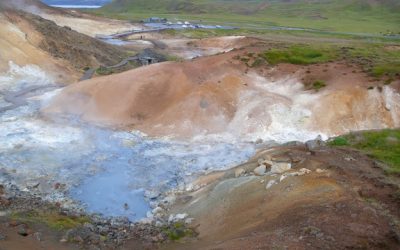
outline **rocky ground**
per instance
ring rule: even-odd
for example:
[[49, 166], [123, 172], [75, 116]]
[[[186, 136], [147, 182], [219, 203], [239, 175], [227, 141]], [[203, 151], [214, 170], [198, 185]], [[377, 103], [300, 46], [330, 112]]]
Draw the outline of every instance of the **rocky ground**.
[[[281, 64], [274, 66], [260, 60], [258, 54], [270, 49], [284, 47], [280, 42], [235, 36], [201, 39], [178, 38], [159, 33], [149, 34], [142, 40], [139, 35], [129, 36], [128, 41], [138, 43], [119, 47], [109, 45], [92, 38], [99, 33], [107, 34], [136, 27], [126, 22], [102, 19], [70, 11], [59, 11], [41, 8], [40, 16], [18, 10], [0, 9], [0, 49], [4, 52], [0, 61], [0, 71], [5, 71], [10, 60], [20, 65], [35, 64], [57, 75], [60, 82], [69, 83], [78, 79], [85, 68], [125, 64], [126, 48], [137, 50], [151, 48], [175, 56], [174, 62], [167, 62], [78, 83], [64, 89], [41, 114], [48, 118], [68, 114], [78, 115], [87, 121], [124, 129], [136, 129], [154, 136], [174, 136], [182, 139], [192, 139], [197, 136], [231, 136], [255, 143], [260, 151], [247, 162], [230, 170], [215, 172], [202, 176], [180, 191], [174, 191], [154, 202], [159, 194], [145, 193], [152, 203], [152, 210], [141, 222], [133, 223], [125, 218], [108, 218], [98, 215], [85, 213], [82, 209], [44, 200], [31, 191], [38, 187], [34, 183], [22, 191], [10, 183], [0, 183], [0, 250], [27, 249], [400, 249], [400, 177], [386, 172], [386, 165], [348, 147], [330, 147], [319, 139], [301, 143], [272, 144], [269, 140], [283, 141], [292, 138], [304, 141], [321, 131], [329, 136], [357, 129], [397, 127], [400, 117], [400, 82], [397, 76], [388, 87], [380, 80], [370, 76], [361, 66], [373, 67], [362, 59], [329, 61], [310, 65]], [[324, 86], [317, 90], [313, 84], [323, 80]], [[58, 191], [63, 184], [57, 183], [50, 187]]]
[[399, 249], [400, 243], [399, 204], [399, 180], [397, 176], [389, 176], [384, 173], [385, 166], [352, 149], [344, 148], [335, 149], [315, 142], [306, 145], [296, 144], [263, 150], [247, 163], [226, 172], [212, 174], [201, 179], [197, 184], [198, 190], [184, 194], [186, 198], [177, 206], [175, 212], [186, 211], [194, 220], [191, 226], [195, 226], [199, 235], [196, 240], [190, 240], [177, 244], [166, 244], [165, 249], [319, 249]]
[[246, 163], [227, 171], [213, 173], [199, 178], [188, 191], [177, 193], [172, 205], [161, 205], [153, 210], [153, 215], [140, 223], [132, 223], [122, 218], [106, 219], [98, 216], [61, 208], [59, 204], [51, 204], [11, 186], [1, 186], [0, 249], [19, 249], [29, 247], [33, 249], [198, 249], [364, 249], [398, 249], [400, 244], [399, 199], [399, 177], [385, 174], [385, 165], [349, 148], [333, 148], [318, 139], [305, 143], [292, 143], [271, 148], [262, 147], [256, 155]]

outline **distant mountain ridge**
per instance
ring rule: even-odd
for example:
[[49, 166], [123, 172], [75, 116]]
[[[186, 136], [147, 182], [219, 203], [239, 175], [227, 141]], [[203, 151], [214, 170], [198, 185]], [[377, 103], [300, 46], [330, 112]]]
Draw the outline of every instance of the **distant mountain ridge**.
[[95, 12], [102, 15], [117, 18], [137, 20], [151, 16], [208, 21], [214, 23], [226, 23], [239, 26], [244, 25], [262, 28], [266, 26], [279, 26], [294, 27], [362, 34], [363, 33], [400, 33], [400, 0], [114, 0]]
[[[105, 7], [111, 10], [121, 11], [134, 10], [140, 11], [145, 10], [161, 11], [167, 13], [214, 13], [226, 11], [239, 14], [247, 14], [262, 13], [265, 9], [274, 8], [281, 6], [285, 6], [291, 8], [296, 6], [301, 7], [305, 5], [315, 5], [316, 8], [334, 7], [339, 9], [354, 8], [352, 9], [366, 10], [374, 8], [386, 8], [395, 11], [400, 10], [400, 0], [114, 0]], [[311, 6], [310, 10], [314, 8]]]
[[101, 6], [103, 5], [111, 2], [111, 0], [41, 0], [48, 5], [94, 5]]

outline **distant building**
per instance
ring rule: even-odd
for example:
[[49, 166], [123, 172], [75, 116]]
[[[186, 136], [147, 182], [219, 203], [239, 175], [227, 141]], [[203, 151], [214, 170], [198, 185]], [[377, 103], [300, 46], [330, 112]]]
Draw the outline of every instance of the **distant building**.
[[168, 20], [165, 18], [155, 17], [152, 17], [142, 20], [142, 22], [147, 23], [167, 23]]

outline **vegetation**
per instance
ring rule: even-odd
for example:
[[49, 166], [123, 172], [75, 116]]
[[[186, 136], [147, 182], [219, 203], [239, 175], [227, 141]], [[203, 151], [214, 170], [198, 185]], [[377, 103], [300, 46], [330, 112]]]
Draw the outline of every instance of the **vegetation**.
[[387, 173], [400, 175], [400, 129], [391, 130], [387, 129], [386, 130], [361, 132], [353, 133], [346, 135], [334, 138], [329, 142], [329, 146], [349, 146], [358, 149], [372, 157], [377, 159], [385, 163], [390, 167], [387, 171]]
[[33, 210], [29, 212], [22, 212], [14, 213], [11, 217], [15, 220], [19, 220], [28, 223], [41, 223], [45, 224], [51, 228], [57, 230], [64, 230], [68, 229], [75, 228], [82, 225], [87, 222], [91, 222], [89, 218], [85, 216], [74, 217], [70, 217], [62, 215], [55, 211], [44, 212], [34, 211]]
[[263, 58], [270, 64], [275, 65], [281, 63], [287, 63], [305, 65], [310, 64], [327, 62], [332, 60], [336, 58], [335, 51], [330, 49], [318, 48], [311, 48], [310, 46], [302, 45], [295, 45], [288, 48], [280, 49], [271, 49], [259, 55]]
[[114, 71], [113, 70], [106, 67], [100, 66], [102, 67], [97, 68], [96, 70], [96, 74], [99, 75], [109, 75], [114, 73]]
[[195, 232], [191, 229], [186, 228], [183, 222], [176, 222], [172, 224], [163, 228], [163, 232], [167, 234], [169, 238], [170, 239], [176, 241], [181, 239], [185, 237], [191, 237], [195, 236]]
[[318, 91], [322, 88], [326, 87], [326, 85], [324, 81], [318, 80], [316, 81], [312, 84], [312, 88], [317, 91]]
[[305, 28], [339, 32], [369, 33], [380, 34], [398, 34], [400, 30], [400, 2], [396, 0], [367, 1], [363, 0], [330, 0], [318, 1], [298, 0], [294, 1], [276, 0], [206, 0], [114, 0], [112, 3], [98, 10], [92, 10], [99, 14], [123, 19], [138, 20], [152, 16], [158, 16], [173, 19], [200, 21], [204, 23], [213, 23], [228, 24], [246, 28], [251, 24], [258, 28], [269, 26], [281, 26]]

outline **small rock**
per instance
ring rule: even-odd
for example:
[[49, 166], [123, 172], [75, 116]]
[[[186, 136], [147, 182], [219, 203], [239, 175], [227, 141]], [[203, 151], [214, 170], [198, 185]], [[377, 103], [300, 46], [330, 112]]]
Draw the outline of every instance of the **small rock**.
[[184, 220], [187, 216], [188, 218], [188, 214], [184, 213], [182, 214], [176, 214], [175, 219], [178, 220]]
[[317, 173], [322, 174], [320, 173], [325, 173], [328, 171], [326, 170], [325, 170], [317, 168], [316, 171]]
[[155, 224], [156, 227], [163, 227], [164, 225], [165, 224], [160, 221], [157, 221]]
[[38, 188], [40, 184], [40, 182], [28, 182], [26, 186], [29, 190], [30, 189]]
[[242, 168], [238, 168], [240, 169], [236, 169], [235, 172], [235, 178], [237, 178], [244, 175], [246, 171]]
[[154, 217], [151, 211], [149, 211], [146, 213], [146, 217], [149, 218], [153, 218]]
[[311, 170], [304, 168], [300, 169], [300, 170], [296, 172], [290, 173], [290, 175], [295, 176], [303, 176], [303, 175], [311, 173]]
[[1, 234], [0, 235], [0, 242], [2, 240], [6, 240], [7, 237], [5, 235]]
[[274, 163], [271, 167], [271, 173], [275, 174], [274, 173], [278, 174], [283, 173], [290, 170], [291, 168], [291, 163], [281, 162], [283, 163]]
[[301, 173], [308, 174], [312, 172], [312, 171], [306, 168], [302, 168], [298, 171]]
[[129, 209], [129, 205], [126, 203], [125, 202], [123, 208], [124, 206], [124, 210], [128, 210]]
[[305, 143], [308, 150], [310, 151], [314, 151], [316, 149], [325, 145], [325, 142], [323, 141], [321, 136], [319, 134], [318, 137], [316, 139], [312, 140], [310, 140]]
[[60, 240], [61, 243], [66, 243], [68, 240], [64, 238], [63, 238], [61, 239]]
[[186, 218], [185, 220], [185, 224], [191, 224], [194, 220], [194, 218]]
[[37, 241], [42, 241], [42, 234], [39, 232], [35, 232], [33, 235]]
[[20, 235], [25, 237], [29, 235], [28, 227], [24, 224], [22, 224], [18, 226], [18, 231], [16, 232]]
[[154, 214], [158, 214], [163, 212], [163, 209], [161, 207], [157, 207], [153, 209], [152, 212]]
[[153, 219], [149, 218], [144, 218], [140, 220], [139, 223], [144, 224], [151, 224], [153, 221]]
[[266, 166], [264, 165], [260, 165], [260, 166], [254, 169], [254, 174], [258, 176], [262, 176], [266, 174]]
[[267, 183], [266, 188], [267, 189], [268, 189], [274, 185], [278, 183], [274, 180], [271, 180]]
[[148, 198], [149, 199], [155, 199], [159, 197], [160, 195], [161, 194], [157, 191], [151, 190], [147, 190], [146, 192], [145, 190], [144, 196]]
[[[0, 211], [0, 217], [4, 217], [8, 215], [10, 213], [6, 211]], [[1, 202], [0, 201], [0, 203], [1, 203]]]
[[281, 175], [279, 181], [280, 182], [284, 180], [287, 176], [285, 175]]

